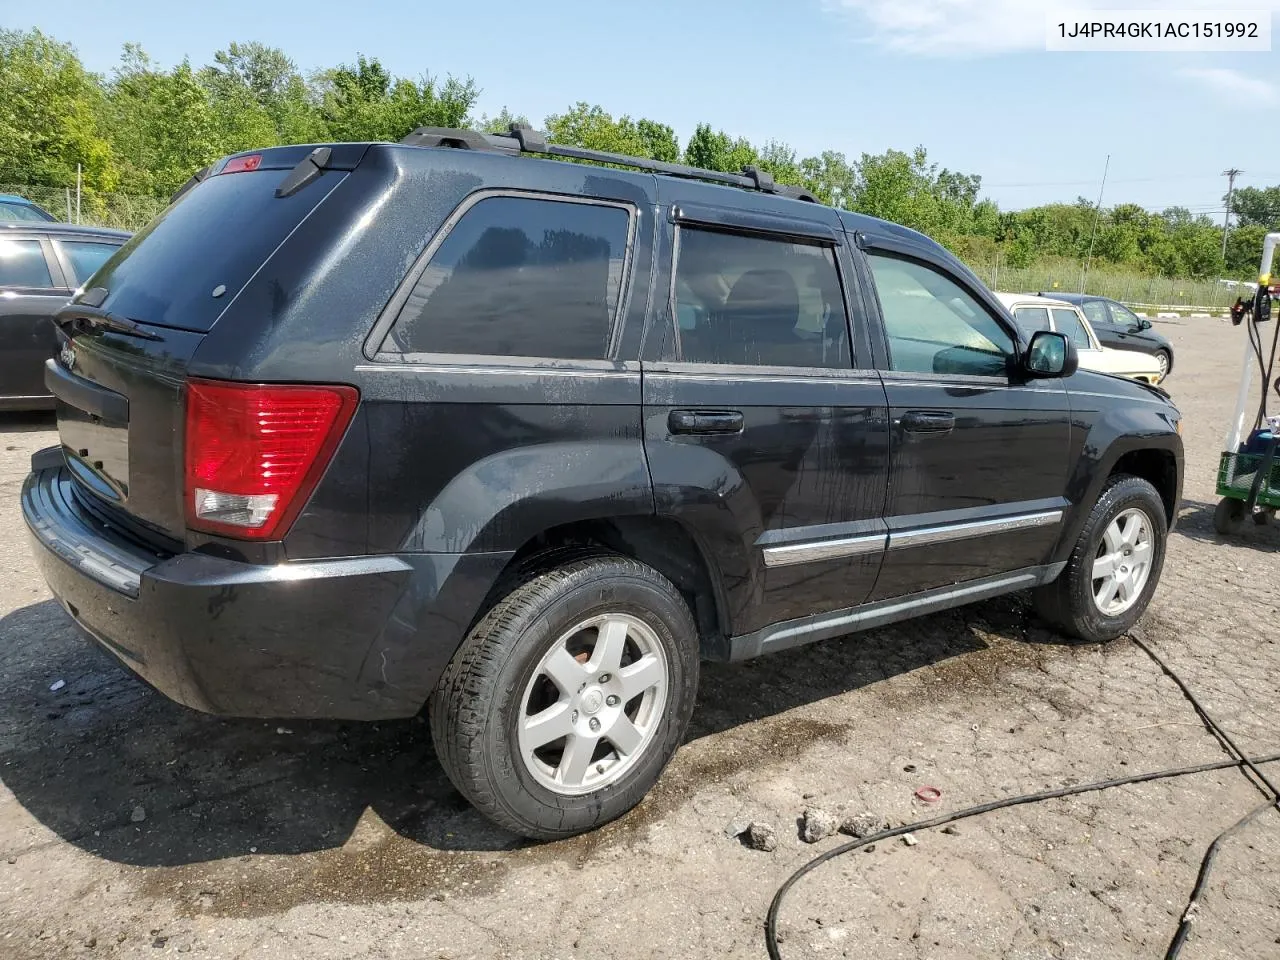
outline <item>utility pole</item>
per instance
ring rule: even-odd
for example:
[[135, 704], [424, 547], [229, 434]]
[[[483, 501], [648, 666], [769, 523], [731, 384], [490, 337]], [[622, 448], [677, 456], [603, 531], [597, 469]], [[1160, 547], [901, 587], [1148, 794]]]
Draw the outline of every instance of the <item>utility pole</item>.
[[1088, 256], [1082, 274], [1079, 293], [1084, 294], [1093, 251], [1097, 228], [1101, 213], [1101, 206], [1107, 177], [1109, 170], [1109, 155], [1107, 155], [1093, 224], [1091, 232]]
[[1222, 175], [1228, 177], [1229, 186], [1226, 201], [1226, 209], [1224, 217], [1222, 255], [1224, 264], [1226, 260], [1227, 243], [1232, 200], [1234, 189], [1234, 182], [1237, 176], [1241, 175], [1244, 171], [1232, 168], [1222, 172]]

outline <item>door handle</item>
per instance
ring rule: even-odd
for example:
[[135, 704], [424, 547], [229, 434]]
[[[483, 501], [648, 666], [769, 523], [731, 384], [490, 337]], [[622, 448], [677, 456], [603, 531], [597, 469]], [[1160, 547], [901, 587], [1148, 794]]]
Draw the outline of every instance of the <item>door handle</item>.
[[673, 410], [668, 416], [668, 427], [673, 434], [733, 434], [741, 432], [744, 426], [744, 415], [738, 411], [709, 411]]
[[918, 434], [949, 434], [955, 427], [955, 417], [952, 412], [936, 411], [910, 411], [903, 415], [900, 422], [906, 432]]

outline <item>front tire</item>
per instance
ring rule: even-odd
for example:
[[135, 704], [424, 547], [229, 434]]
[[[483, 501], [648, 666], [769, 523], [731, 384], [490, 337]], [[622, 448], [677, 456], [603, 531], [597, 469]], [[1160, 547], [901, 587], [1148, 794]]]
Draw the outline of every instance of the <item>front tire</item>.
[[1035, 605], [1042, 618], [1067, 635], [1086, 642], [1106, 642], [1126, 633], [1143, 614], [1157, 585], [1164, 561], [1167, 533], [1167, 520], [1162, 500], [1153, 486], [1142, 478], [1120, 475], [1109, 480], [1086, 522], [1064, 572], [1053, 582], [1035, 590]]
[[591, 830], [628, 812], [646, 795], [682, 741], [696, 697], [699, 664], [696, 626], [685, 600], [673, 585], [653, 569], [623, 556], [595, 555], [530, 574], [488, 612], [468, 635], [442, 676], [429, 704], [430, 729], [440, 762], [454, 785], [486, 817], [514, 833], [537, 840], [560, 839]]

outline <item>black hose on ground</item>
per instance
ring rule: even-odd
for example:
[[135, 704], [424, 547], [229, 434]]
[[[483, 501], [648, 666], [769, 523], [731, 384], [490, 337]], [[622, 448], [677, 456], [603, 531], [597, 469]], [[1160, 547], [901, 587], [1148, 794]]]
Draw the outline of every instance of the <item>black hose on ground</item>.
[[1280, 793], [1260, 769], [1262, 765], [1280, 762], [1280, 753], [1250, 758], [1242, 753], [1229, 735], [1219, 726], [1183, 681], [1149, 646], [1135, 638], [1134, 642], [1174, 681], [1206, 727], [1235, 759], [1150, 772], [1000, 799], [889, 830], [842, 844], [817, 856], [800, 867], [779, 887], [770, 905], [765, 924], [765, 943], [770, 960], [782, 960], [777, 927], [781, 905], [789, 892], [799, 880], [831, 860], [875, 843], [918, 831], [942, 826], [1009, 807], [1080, 795], [1132, 784], [1171, 779], [1227, 769], [1241, 769], [1253, 773], [1261, 782], [1249, 781], [1263, 793], [1271, 792], [1267, 803], [1256, 808], [1213, 840], [1203, 859], [1198, 878], [1179, 927], [1166, 954], [1166, 960], [1176, 960], [1197, 917], [1199, 902], [1215, 857], [1222, 843], [1269, 809], [1280, 806]]

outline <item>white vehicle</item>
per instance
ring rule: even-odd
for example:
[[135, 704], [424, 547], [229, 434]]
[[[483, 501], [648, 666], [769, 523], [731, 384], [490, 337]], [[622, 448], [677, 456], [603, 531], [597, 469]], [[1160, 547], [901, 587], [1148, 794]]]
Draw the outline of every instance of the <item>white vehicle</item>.
[[1069, 303], [1041, 296], [996, 292], [995, 295], [1013, 315], [1016, 322], [1028, 334], [1038, 330], [1052, 330], [1067, 335], [1077, 346], [1080, 368], [1127, 377], [1153, 384], [1161, 380], [1161, 369], [1155, 358], [1145, 353], [1104, 347], [1080, 309]]

